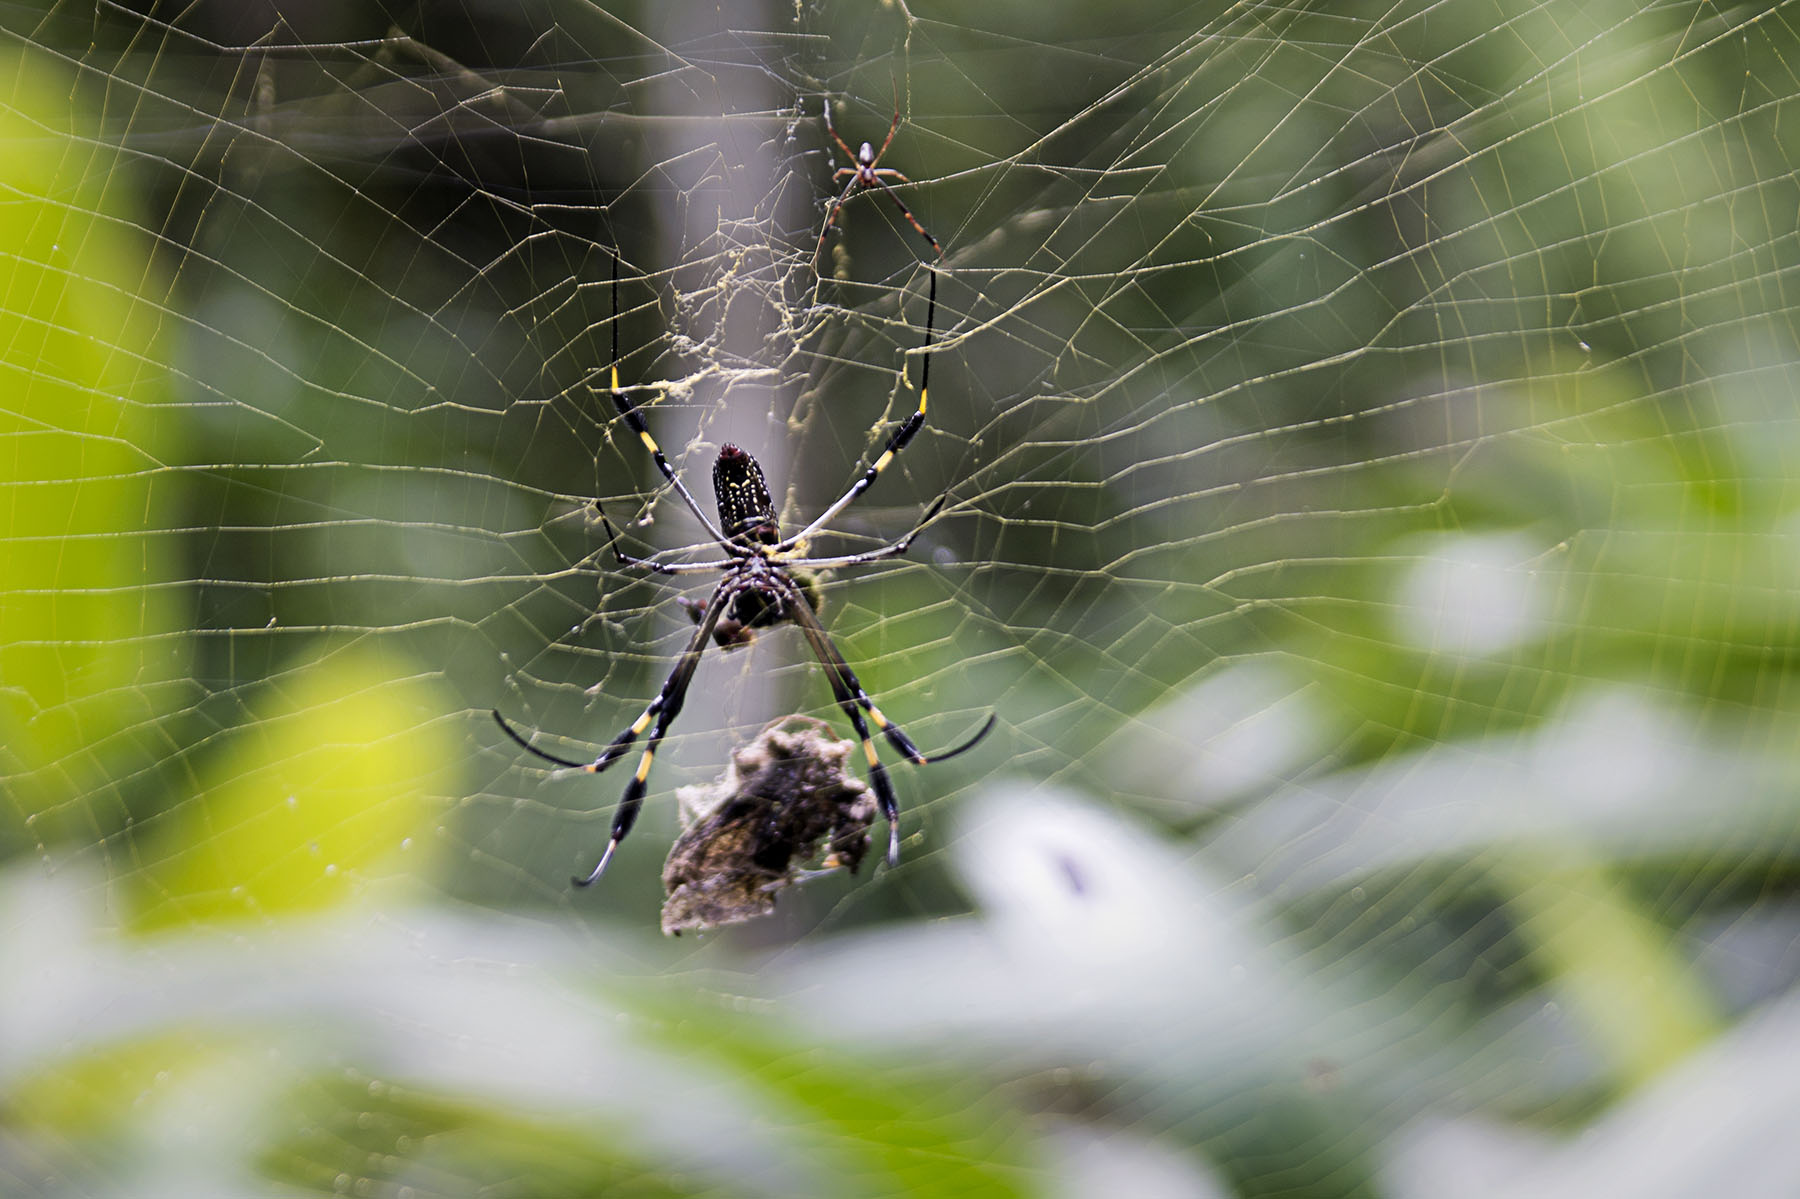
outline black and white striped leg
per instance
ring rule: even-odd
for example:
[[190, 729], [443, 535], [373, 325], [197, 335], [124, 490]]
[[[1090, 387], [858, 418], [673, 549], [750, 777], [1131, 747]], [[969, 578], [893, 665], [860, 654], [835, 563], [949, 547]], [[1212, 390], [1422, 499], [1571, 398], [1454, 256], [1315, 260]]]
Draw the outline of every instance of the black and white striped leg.
[[727, 588], [719, 588], [693, 636], [659, 693], [634, 724], [625, 731], [589, 769], [596, 773], [623, 753], [635, 738], [654, 720], [636, 769], [624, 792], [616, 810], [608, 845], [590, 874], [571, 878], [575, 886], [584, 887], [592, 884], [603, 874], [618, 846], [634, 825], [647, 791], [647, 781], [654, 757], [661, 741], [681, 709], [707, 642], [727, 602]]
[[627, 425], [651, 454], [660, 472], [713, 539], [722, 545], [728, 544], [727, 539], [682, 481], [650, 432], [636, 402], [628, 397], [621, 389], [619, 370], [618, 256], [614, 254], [612, 262], [611, 364], [609, 370], [610, 394], [615, 406]]
[[[609, 548], [621, 566], [629, 568], [638, 568], [665, 575], [677, 575], [715, 571], [727, 569], [734, 565], [737, 560], [732, 558], [721, 559], [716, 561], [665, 563], [649, 558], [642, 558], [629, 555], [618, 547], [619, 532], [607, 516], [602, 506], [596, 501], [595, 508], [607, 533]], [[699, 619], [697, 611], [695, 619]]]
[[576, 886], [589, 886], [603, 874], [616, 848], [633, 827], [647, 790], [647, 780], [656, 750], [682, 706], [706, 644], [728, 601], [728, 589], [720, 588], [708, 606], [695, 633], [659, 692], [636, 720], [609, 743], [595, 759], [586, 763], [563, 758], [539, 749], [495, 711], [492, 716], [509, 738], [533, 755], [552, 763], [597, 774], [624, 755], [640, 735], [651, 729], [632, 780], [628, 784], [615, 813], [609, 843], [595, 868], [587, 875], [572, 878]]
[[860, 711], [834, 674], [831, 679], [839, 705], [849, 718], [862, 746], [878, 805], [889, 828], [889, 842], [886, 858], [889, 867], [897, 865], [899, 859], [898, 804], [887, 770], [879, 758], [869, 731]]
[[991, 731], [998, 719], [994, 714], [966, 741], [937, 755], [925, 756], [900, 726], [886, 718], [873, 702], [829, 636], [799, 588], [789, 586], [784, 597], [791, 615], [826, 671], [836, 699], [859, 736], [879, 804], [890, 825], [889, 864], [894, 864], [898, 859], [897, 802], [884, 765], [880, 760], [862, 713], [866, 713], [898, 753], [915, 766], [952, 758], [974, 747]]
[[[848, 718], [859, 739], [878, 804], [889, 829], [889, 843], [885, 861], [890, 867], [896, 865], [899, 859], [898, 802], [885, 766], [881, 761], [858, 701], [867, 701], [853, 677], [832, 668], [830, 661], [820, 654], [827, 666], [827, 673], [837, 702]], [[911, 752], [908, 760], [917, 759], [917, 748], [895, 727], [885, 723], [878, 714], [876, 721], [891, 737], [898, 732], [902, 742]], [[809, 633], [808, 638], [817, 653], [820, 644]]]
[[[921, 378], [918, 408], [904, 420], [890, 437], [883, 451], [844, 495], [828, 507], [822, 514], [794, 536], [784, 539], [778, 548], [787, 549], [797, 545], [828, 524], [863, 493], [869, 489], [880, 475], [908, 445], [925, 422], [927, 413], [930, 354], [922, 354]], [[937, 284], [937, 272], [928, 268], [930, 278], [929, 297], [924, 349], [929, 350], [932, 342]]]
[[923, 765], [952, 758], [973, 748], [992, 729], [998, 718], [993, 713], [977, 732], [964, 742], [945, 751], [931, 755], [924, 755], [899, 725], [886, 718], [874, 703], [798, 588], [791, 588], [787, 600], [793, 620], [800, 627], [815, 655], [826, 668], [840, 704], [851, 703], [860, 708], [905, 759], [915, 765]]
[[866, 564], [906, 553], [912, 543], [943, 507], [948, 497], [947, 491], [937, 499], [909, 532], [893, 543], [860, 553], [822, 557], [802, 557], [783, 560], [783, 566], [811, 570], [833, 569], [841, 567]]

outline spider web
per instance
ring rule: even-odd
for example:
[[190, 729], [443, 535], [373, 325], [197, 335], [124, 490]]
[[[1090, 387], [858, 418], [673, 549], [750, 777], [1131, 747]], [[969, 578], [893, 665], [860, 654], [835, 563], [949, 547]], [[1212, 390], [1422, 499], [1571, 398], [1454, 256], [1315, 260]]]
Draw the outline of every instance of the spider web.
[[[1369, 9], [1297, 5], [766, 6], [46, 4], [0, 17], [5, 399], [0, 400], [0, 910], [0, 1177], [8, 1194], [1074, 1193], [1300, 1195], [1792, 1194], [1800, 1172], [1784, 1128], [1799, 1045], [1796, 708], [1800, 186], [1793, 171], [1800, 5], [1432, 3]], [[895, 770], [903, 864], [787, 889], [771, 919], [697, 940], [655, 934], [676, 787], [716, 779], [734, 748], [791, 712], [845, 723], [794, 629], [707, 658], [651, 776], [646, 813], [601, 884], [581, 892], [630, 766], [593, 778], [530, 759], [492, 725], [496, 708], [554, 754], [590, 757], [657, 694], [711, 580], [632, 577], [606, 553], [597, 502], [635, 553], [716, 557], [603, 390], [616, 336], [621, 380], [696, 495], [725, 442], [757, 455], [792, 531], [839, 497], [917, 404], [928, 268], [940, 270], [929, 422], [813, 551], [848, 554], [891, 542], [948, 495], [909, 555], [822, 579], [823, 620], [873, 696], [930, 753], [999, 714], [994, 736], [953, 763]], [[940, 264], [886, 194], [854, 195], [820, 248], [836, 167], [823, 104], [851, 149], [887, 136], [899, 196], [946, 248]]]

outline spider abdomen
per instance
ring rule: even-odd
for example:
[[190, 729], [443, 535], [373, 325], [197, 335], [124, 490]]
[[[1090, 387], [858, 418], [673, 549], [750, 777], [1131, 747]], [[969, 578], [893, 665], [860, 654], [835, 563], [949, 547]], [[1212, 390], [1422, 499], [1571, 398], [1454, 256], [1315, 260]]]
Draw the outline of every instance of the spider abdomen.
[[752, 455], [729, 443], [722, 446], [713, 469], [713, 479], [721, 527], [727, 537], [769, 544], [778, 542], [780, 537], [772, 499], [762, 470]]

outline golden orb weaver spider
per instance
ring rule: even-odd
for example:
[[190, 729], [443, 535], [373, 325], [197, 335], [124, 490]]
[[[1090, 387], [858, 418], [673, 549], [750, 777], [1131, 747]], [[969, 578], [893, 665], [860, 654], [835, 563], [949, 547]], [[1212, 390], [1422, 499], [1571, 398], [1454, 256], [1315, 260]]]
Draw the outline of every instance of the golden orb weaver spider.
[[941, 244], [917, 219], [888, 181], [912, 182], [897, 169], [878, 166], [896, 135], [901, 119], [898, 97], [896, 92], [894, 116], [879, 150], [873, 149], [869, 142], [863, 142], [855, 154], [833, 128], [830, 100], [823, 101], [823, 113], [827, 130], [834, 142], [855, 165], [837, 169], [833, 175], [833, 184], [848, 178], [843, 189], [833, 201], [813, 256], [815, 264], [844, 204], [856, 193], [878, 188], [890, 198], [908, 222], [932, 247], [940, 261], [944, 254]]
[[794, 573], [864, 564], [905, 553], [918, 533], [938, 514], [948, 495], [940, 496], [906, 536], [867, 552], [821, 557], [807, 557], [800, 547], [862, 495], [911, 441], [925, 421], [937, 277], [931, 273], [918, 409], [903, 420], [881, 453], [848, 490], [798, 533], [783, 538], [762, 469], [751, 455], [733, 444], [722, 445], [712, 471], [719, 519], [715, 525], [680, 478], [649, 431], [638, 403], [620, 390], [618, 367], [618, 260], [613, 261], [611, 397], [622, 419], [653, 457], [660, 472], [726, 556], [713, 561], [668, 563], [627, 555], [618, 545], [618, 531], [600, 510], [609, 545], [620, 566], [668, 575], [723, 571], [706, 604], [689, 607], [698, 627], [656, 696], [636, 719], [588, 763], [567, 759], [537, 748], [496, 710], [491, 714], [505, 734], [529, 753], [551, 763], [597, 774], [624, 755], [639, 736], [649, 732], [635, 771], [617, 807], [608, 844], [591, 873], [571, 879], [575, 886], [588, 886], [600, 877], [640, 813], [655, 752], [681, 708], [709, 638], [727, 650], [749, 643], [758, 629], [789, 623], [796, 625], [825, 669], [836, 700], [859, 737], [880, 810], [889, 827], [888, 865], [899, 861], [898, 803], [885, 767], [878, 756], [864, 714], [908, 762], [916, 765], [945, 760], [971, 749], [991, 731], [997, 720], [995, 713], [968, 739], [945, 752], [928, 756], [876, 707], [818, 618], [811, 579]]

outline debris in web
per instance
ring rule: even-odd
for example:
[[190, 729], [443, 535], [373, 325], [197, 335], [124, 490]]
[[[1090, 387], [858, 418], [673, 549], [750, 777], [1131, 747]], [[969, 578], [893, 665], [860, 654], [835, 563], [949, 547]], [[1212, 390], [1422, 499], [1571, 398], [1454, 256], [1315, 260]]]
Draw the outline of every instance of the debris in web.
[[667, 895], [660, 920], [665, 934], [677, 935], [685, 929], [704, 930], [772, 915], [778, 892], [793, 884], [846, 868], [854, 873], [868, 851], [877, 805], [866, 784], [847, 769], [854, 742], [836, 738], [826, 722], [792, 715], [766, 726], [752, 742], [735, 750], [725, 774], [714, 784], [678, 788], [677, 797], [684, 828], [665, 862], [663, 878]]

